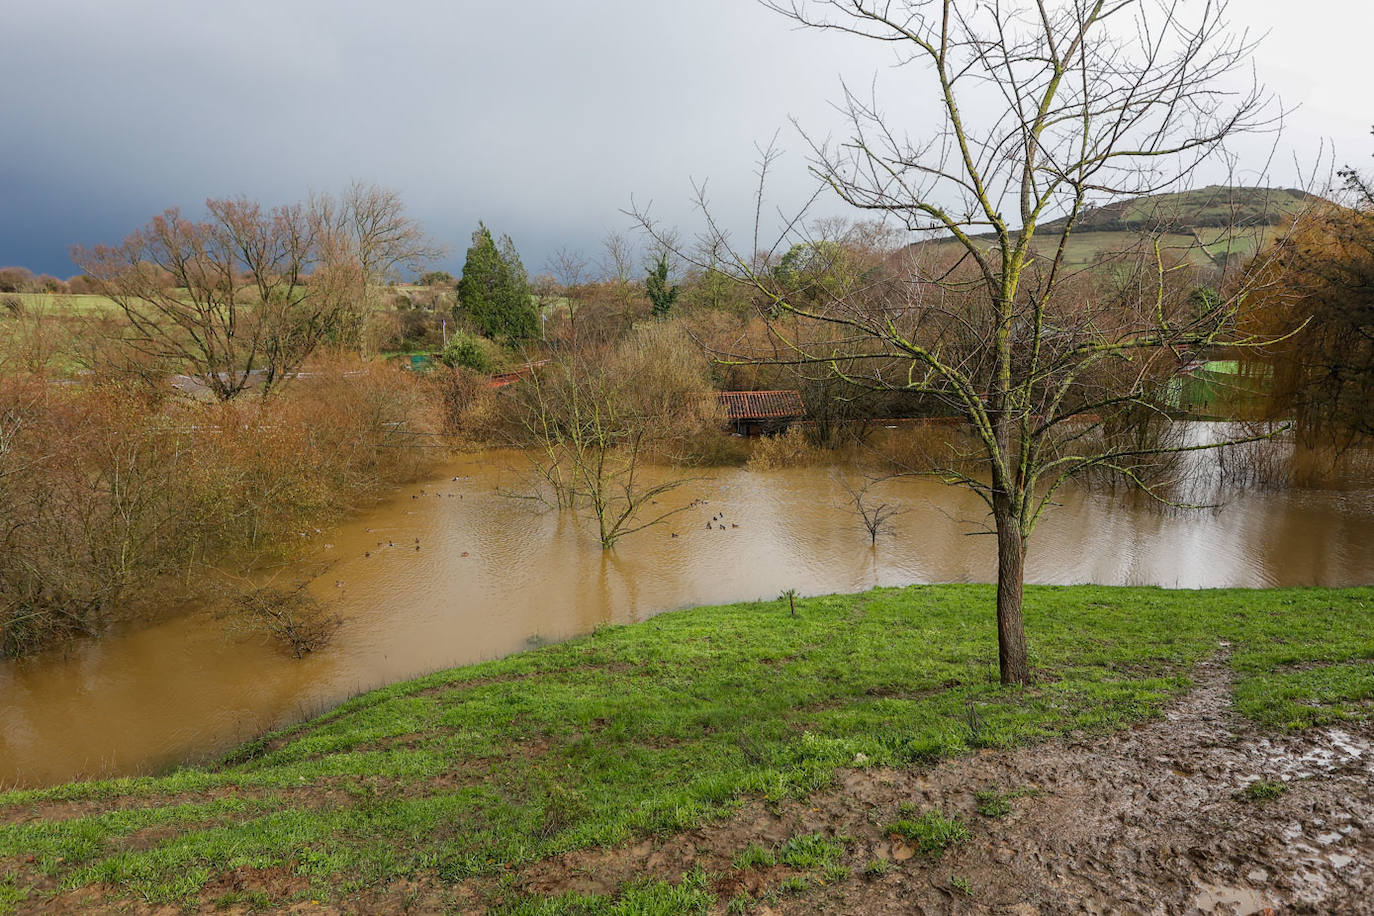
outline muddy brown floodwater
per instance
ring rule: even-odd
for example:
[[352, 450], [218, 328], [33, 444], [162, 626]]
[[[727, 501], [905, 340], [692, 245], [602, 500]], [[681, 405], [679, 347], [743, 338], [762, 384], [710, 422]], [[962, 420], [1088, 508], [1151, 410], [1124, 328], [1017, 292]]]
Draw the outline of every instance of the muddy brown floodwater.
[[[993, 539], [979, 536], [986, 513], [974, 495], [921, 478], [889, 482], [886, 496], [908, 508], [873, 549], [845, 504], [844, 469], [827, 466], [768, 472], [721, 468], [671, 494], [664, 507], [703, 500], [664, 525], [631, 536], [605, 554], [587, 525], [566, 513], [541, 512], [500, 492], [517, 483], [518, 455], [490, 452], [461, 458], [428, 483], [419, 484], [313, 539], [311, 553], [278, 575], [281, 584], [312, 577], [311, 590], [334, 605], [346, 622], [327, 651], [297, 661], [255, 637], [231, 633], [206, 609], [148, 628], [79, 644], [64, 652], [0, 665], [0, 785], [44, 785], [85, 776], [138, 774], [209, 758], [253, 736], [304, 717], [368, 688], [587, 632], [603, 622], [633, 622], [660, 612], [690, 605], [773, 598], [786, 588], [809, 594], [862, 590], [877, 585], [990, 580], [995, 572]], [[1180, 587], [1343, 586], [1374, 582], [1374, 490], [1259, 492], [1235, 496], [1223, 510], [1166, 515], [1111, 494], [1068, 491], [1032, 539], [1027, 571], [1029, 581]], [[706, 522], [722, 512], [723, 529]]]

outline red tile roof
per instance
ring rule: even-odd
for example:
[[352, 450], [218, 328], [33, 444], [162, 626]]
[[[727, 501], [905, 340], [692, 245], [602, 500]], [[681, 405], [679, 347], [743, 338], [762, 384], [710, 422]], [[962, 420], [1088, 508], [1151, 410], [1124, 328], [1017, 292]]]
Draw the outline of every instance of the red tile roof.
[[738, 391], [717, 393], [718, 400], [726, 410], [728, 420], [737, 421], [768, 419], [787, 419], [805, 416], [806, 411], [799, 390], [776, 390], [772, 391]]

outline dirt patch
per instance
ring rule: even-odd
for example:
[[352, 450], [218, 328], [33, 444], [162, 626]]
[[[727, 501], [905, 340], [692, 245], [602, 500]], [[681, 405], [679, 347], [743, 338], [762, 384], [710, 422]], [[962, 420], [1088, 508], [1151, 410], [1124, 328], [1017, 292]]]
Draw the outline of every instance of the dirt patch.
[[41, 821], [57, 821], [96, 816], [115, 811], [169, 807], [184, 804], [207, 803], [232, 797], [251, 799], [266, 794], [269, 790], [245, 789], [232, 785], [224, 785], [202, 791], [171, 794], [134, 794], [111, 797], [93, 797], [85, 799], [34, 801], [0, 807], [0, 825], [10, 825]]
[[[1199, 667], [1196, 688], [1157, 722], [1090, 742], [1050, 744], [1003, 753], [984, 753], [944, 764], [924, 773], [847, 772], [835, 789], [812, 801], [814, 826], [857, 837], [850, 859], [894, 859], [896, 851], [871, 826], [891, 818], [900, 801], [964, 817], [974, 838], [934, 862], [919, 856], [873, 880], [854, 880], [776, 907], [781, 912], [1060, 912], [1243, 913], [1277, 912], [1368, 913], [1374, 886], [1374, 729], [1318, 730], [1295, 736], [1259, 736], [1230, 712], [1229, 670], [1219, 658]], [[1035, 794], [1010, 801], [1010, 814], [996, 819], [978, 813], [977, 791], [1009, 791], [1031, 789]], [[1263, 799], [1253, 798], [1246, 788], [1259, 781], [1284, 788]]]
[[[232, 909], [239, 900], [270, 902], [278, 905], [307, 896], [310, 889], [310, 880], [286, 868], [256, 868], [245, 866], [217, 875], [201, 889], [202, 907], [210, 903], [216, 908], [228, 906]], [[247, 911], [258, 908], [253, 902], [237, 908]]]
[[[721, 911], [736, 893], [751, 896], [759, 913], [1063, 913], [1096, 912], [1188, 913], [1370, 913], [1374, 881], [1374, 728], [1324, 729], [1291, 736], [1260, 735], [1230, 712], [1230, 671], [1220, 657], [1199, 666], [1195, 688], [1156, 722], [1098, 739], [979, 753], [922, 771], [844, 770], [832, 788], [774, 811], [752, 802], [725, 823], [611, 850], [582, 850], [525, 868], [522, 890], [535, 893], [610, 893], [626, 881], [649, 874], [674, 881], [698, 866], [715, 875]], [[782, 881], [795, 870], [733, 868], [734, 857], [752, 842], [768, 847], [814, 832], [843, 843], [848, 877], [812, 875], [800, 893], [786, 893]], [[973, 837], [935, 859], [884, 832], [903, 804], [963, 818]], [[1259, 781], [1282, 787], [1256, 799], [1246, 788]], [[987, 793], [1002, 793], [1000, 817], [978, 812], [990, 809]]]

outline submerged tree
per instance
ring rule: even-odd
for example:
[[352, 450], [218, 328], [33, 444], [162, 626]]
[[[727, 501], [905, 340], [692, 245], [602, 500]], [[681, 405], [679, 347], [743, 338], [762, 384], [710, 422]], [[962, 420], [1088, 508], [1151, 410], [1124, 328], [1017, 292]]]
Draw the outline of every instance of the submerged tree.
[[1293, 419], [1298, 433], [1309, 446], [1333, 445], [1341, 449], [1357, 442], [1374, 440], [1374, 181], [1351, 167], [1339, 172], [1344, 181], [1345, 206], [1329, 205], [1307, 216], [1292, 233], [1281, 263], [1260, 265], [1261, 269], [1284, 276], [1283, 285], [1271, 291], [1254, 316], [1257, 326], [1269, 331], [1305, 322], [1304, 330], [1279, 346], [1268, 348], [1253, 360], [1272, 374], [1271, 407], [1278, 417]]
[[658, 506], [658, 499], [688, 481], [686, 477], [669, 467], [654, 467], [655, 459], [679, 457], [683, 442], [715, 417], [705, 364], [700, 352], [672, 326], [657, 325], [641, 328], [613, 348], [564, 353], [515, 388], [513, 411], [518, 427], [514, 444], [521, 448], [538, 478], [551, 492], [556, 506], [580, 511], [595, 521], [602, 548], [609, 549], [627, 535], [658, 524], [685, 509]]
[[875, 547], [878, 534], [893, 534], [891, 519], [906, 513], [909, 509], [890, 502], [877, 502], [872, 498], [874, 489], [883, 482], [885, 478], [866, 478], [863, 483], [858, 484], [842, 481], [841, 485], [848, 495], [854, 512], [858, 517], [864, 530], [870, 537], [870, 545]]
[[[878, 100], [843, 91], [847, 138], [837, 145], [810, 141], [813, 170], [833, 194], [855, 209], [939, 238], [892, 253], [885, 270], [851, 283], [780, 284], [770, 265], [799, 242], [824, 252], [826, 239], [812, 236], [804, 212], [788, 219], [771, 245], [756, 226], [751, 249], [732, 247], [699, 191], [711, 249], [724, 252], [733, 279], [752, 288], [769, 317], [774, 349], [736, 356], [828, 369], [852, 384], [926, 398], [963, 418], [974, 451], [937, 470], [947, 481], [969, 487], [987, 503], [997, 541], [997, 622], [1001, 680], [1008, 684], [1027, 684], [1031, 676], [1021, 608], [1027, 538], [1066, 480], [1105, 467], [1159, 494], [1138, 464], [1178, 446], [1121, 444], [1101, 434], [1105, 420], [1124, 410], [1162, 410], [1164, 383], [1190, 361], [1219, 347], [1260, 344], [1232, 331], [1247, 290], [1235, 287], [1202, 302], [1188, 294], [1199, 284], [1187, 252], [1167, 252], [1156, 237], [1091, 274], [1075, 268], [1068, 255], [1078, 218], [1093, 205], [1175, 188], [1237, 133], [1271, 126], [1267, 96], [1257, 88], [1230, 95], [1231, 79], [1251, 53], [1252, 43], [1228, 29], [1225, 2], [1189, 5], [1138, 0], [1040, 0], [967, 4], [946, 0], [766, 0], [765, 5], [802, 26], [865, 38], [897, 53], [907, 98], [934, 97], [939, 111], [918, 116], [925, 134], [913, 140]], [[806, 335], [796, 329], [803, 324], [830, 325], [838, 334]], [[760, 164], [760, 189], [777, 154], [770, 146]]]

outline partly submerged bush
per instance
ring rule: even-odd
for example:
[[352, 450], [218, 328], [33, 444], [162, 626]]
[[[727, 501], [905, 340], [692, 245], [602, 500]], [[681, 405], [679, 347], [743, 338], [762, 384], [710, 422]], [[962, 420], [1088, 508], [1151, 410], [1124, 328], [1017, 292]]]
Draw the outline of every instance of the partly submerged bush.
[[31, 375], [0, 374], [0, 648], [0, 655], [26, 655], [73, 636], [97, 634], [120, 618], [139, 614], [143, 597], [166, 601], [159, 586], [175, 585], [181, 595], [198, 581], [190, 572], [211, 563], [242, 564], [300, 543], [302, 534], [394, 485], [426, 473], [437, 455], [439, 417], [433, 386], [410, 374], [381, 364], [346, 361], [324, 364], [266, 401], [255, 398], [215, 404], [144, 396], [146, 388], [120, 384], [59, 385]]
[[243, 628], [269, 636], [288, 650], [298, 659], [327, 645], [343, 621], [302, 586], [289, 589], [267, 586], [241, 594], [234, 601], [235, 623]]
[[810, 465], [820, 461], [823, 457], [822, 450], [812, 444], [804, 430], [799, 426], [793, 426], [784, 433], [778, 435], [761, 437], [754, 442], [752, 454], [746, 466], [752, 470], [769, 470]]

